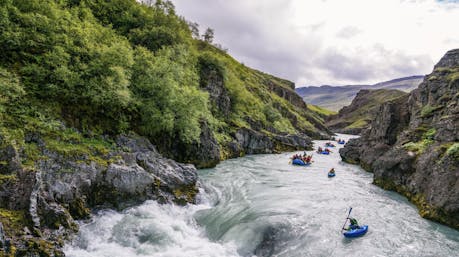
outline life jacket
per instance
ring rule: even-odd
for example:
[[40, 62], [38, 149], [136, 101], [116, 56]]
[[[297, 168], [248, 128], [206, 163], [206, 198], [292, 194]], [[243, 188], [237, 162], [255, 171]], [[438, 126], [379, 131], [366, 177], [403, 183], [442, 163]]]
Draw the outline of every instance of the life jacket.
[[352, 218], [350, 218], [350, 221], [351, 225], [358, 225], [358, 223], [356, 219]]

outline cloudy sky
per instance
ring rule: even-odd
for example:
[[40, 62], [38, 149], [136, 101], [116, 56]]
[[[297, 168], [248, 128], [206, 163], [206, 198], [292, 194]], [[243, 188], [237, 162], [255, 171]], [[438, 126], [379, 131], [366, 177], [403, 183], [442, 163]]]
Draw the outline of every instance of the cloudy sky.
[[296, 82], [297, 86], [329, 84], [333, 85], [374, 83], [405, 76], [430, 73], [433, 66], [447, 50], [459, 47], [459, 1], [409, 0], [250, 0], [172, 0], [178, 14], [199, 24], [202, 33], [208, 26], [215, 30], [215, 42], [229, 49], [229, 53], [238, 60], [249, 66]]

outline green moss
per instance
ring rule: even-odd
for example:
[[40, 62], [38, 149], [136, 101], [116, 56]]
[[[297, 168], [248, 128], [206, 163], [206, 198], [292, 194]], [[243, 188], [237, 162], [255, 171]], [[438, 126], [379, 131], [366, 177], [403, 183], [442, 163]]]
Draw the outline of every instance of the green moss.
[[190, 185], [188, 186], [184, 186], [173, 190], [173, 193], [175, 197], [174, 202], [180, 205], [184, 205], [188, 203], [193, 203], [195, 202], [195, 198], [198, 192], [199, 192], [198, 188], [194, 185]]
[[0, 185], [1, 185], [8, 182], [16, 181], [17, 179], [17, 178], [16, 174], [10, 174], [6, 175], [4, 174], [0, 174]]
[[423, 133], [422, 138], [423, 139], [417, 142], [408, 142], [404, 144], [403, 145], [403, 146], [406, 150], [419, 153], [419, 154], [424, 152], [428, 147], [434, 143], [435, 133], [436, 135], [436, 129], [434, 128], [430, 128], [430, 129], [421, 126], [416, 130], [415, 131], [419, 133], [421, 132]]
[[430, 129], [424, 133], [423, 137], [424, 139], [433, 140], [435, 136], [436, 132], [436, 129], [434, 128], [432, 128]]
[[346, 127], [346, 129], [363, 128], [367, 126], [368, 124], [368, 122], [364, 119], [360, 119], [355, 121], [354, 122]]
[[406, 186], [396, 184], [392, 181], [388, 179], [379, 178], [374, 180], [373, 183], [379, 186], [384, 189], [394, 191], [406, 197], [406, 198], [417, 206], [419, 213], [421, 217], [429, 219], [458, 228], [459, 228], [459, 224], [452, 221], [449, 214], [448, 214], [440, 208], [436, 208], [428, 203], [426, 199], [425, 195], [418, 193], [413, 193], [408, 190]]
[[424, 139], [424, 140], [417, 142], [409, 142], [404, 144], [403, 147], [407, 150], [413, 152], [415, 152], [419, 154], [424, 152], [428, 147], [430, 145], [434, 142], [431, 140]]
[[452, 156], [457, 159], [459, 159], [459, 143], [457, 142], [453, 144], [447, 149], [446, 154], [446, 155], [451, 156]]
[[459, 70], [455, 70], [455, 71], [448, 75], [447, 79], [449, 80], [450, 85], [451, 85], [456, 82], [459, 81]]
[[34, 165], [37, 160], [44, 160], [48, 158], [41, 154], [41, 152], [37, 144], [33, 143], [28, 143], [30, 144], [24, 144], [23, 150], [21, 158], [22, 162], [22, 165], [26, 168], [33, 169]]
[[77, 198], [76, 200], [69, 204], [69, 212], [74, 219], [83, 219], [89, 217], [90, 213], [90, 210], [85, 206], [85, 202], [80, 198]]
[[21, 210], [21, 211], [12, 210], [1, 208], [0, 209], [0, 222], [3, 224], [6, 235], [9, 237], [17, 236], [22, 234], [22, 230], [25, 225], [26, 227], [26, 223], [25, 212]]
[[429, 105], [425, 105], [421, 110], [421, 117], [427, 117], [431, 116], [434, 112], [444, 107], [442, 106], [432, 106], [428, 104]]

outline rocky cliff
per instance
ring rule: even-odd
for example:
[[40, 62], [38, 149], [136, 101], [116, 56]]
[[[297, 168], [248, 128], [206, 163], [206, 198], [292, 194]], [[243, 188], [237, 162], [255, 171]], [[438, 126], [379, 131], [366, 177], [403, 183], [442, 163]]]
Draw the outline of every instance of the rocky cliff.
[[368, 128], [370, 123], [375, 119], [382, 103], [407, 95], [405, 92], [397, 90], [380, 89], [374, 90], [362, 89], [357, 94], [350, 105], [344, 107], [335, 115], [328, 116], [326, 119], [326, 126], [331, 130], [335, 132], [349, 134], [360, 134], [362, 130]]
[[386, 189], [397, 191], [405, 196], [418, 206], [421, 216], [443, 223], [459, 230], [459, 58], [459, 49], [448, 51], [434, 68], [433, 72], [426, 77], [419, 87], [408, 95], [383, 104], [369, 129], [365, 130], [360, 138], [349, 141], [344, 148], [339, 151], [344, 161], [361, 164], [366, 170], [374, 172], [374, 183]]
[[113, 142], [107, 138], [100, 142], [112, 142], [110, 146], [94, 149], [94, 144], [87, 150], [85, 143], [77, 142], [79, 134], [73, 134], [73, 142], [61, 142], [60, 148], [53, 147], [55, 142], [38, 133], [26, 133], [23, 142], [13, 142], [8, 140], [8, 136], [0, 133], [0, 240], [1, 256], [63, 256], [61, 249], [65, 240], [79, 229], [76, 220], [88, 218], [92, 208], [114, 208], [121, 209], [148, 199], [153, 199], [163, 203], [174, 203], [178, 204], [193, 203], [198, 190], [196, 169], [191, 165], [181, 164], [161, 156], [150, 142], [144, 138], [135, 135], [119, 136]]

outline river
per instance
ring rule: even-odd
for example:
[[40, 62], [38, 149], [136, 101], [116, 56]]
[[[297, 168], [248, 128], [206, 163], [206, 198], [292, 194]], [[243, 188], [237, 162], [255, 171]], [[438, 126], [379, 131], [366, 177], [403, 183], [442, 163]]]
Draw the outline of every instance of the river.
[[[160, 205], [153, 201], [119, 212], [109, 210], [99, 211], [90, 222], [80, 223], [80, 232], [65, 248], [66, 255], [72, 257], [135, 257], [139, 256], [178, 257], [280, 256], [284, 257], [327, 256], [421, 256], [444, 257], [459, 256], [459, 231], [447, 227], [420, 217], [415, 206], [398, 194], [381, 189], [371, 183], [373, 175], [354, 165], [343, 163], [338, 155], [338, 145], [329, 156], [313, 154], [314, 163], [310, 167], [291, 166], [288, 162], [292, 153], [255, 155], [224, 161], [215, 168], [198, 171], [203, 188], [198, 196], [199, 204], [182, 207], [171, 205]], [[350, 207], [354, 208], [350, 216], [357, 218], [360, 224], [369, 224], [369, 231], [365, 236], [353, 239], [344, 238], [340, 232]], [[337, 177], [327, 178], [327, 172], [334, 166]], [[317, 140], [315, 146], [323, 146], [326, 141]], [[351, 136], [339, 135], [346, 140]]]

